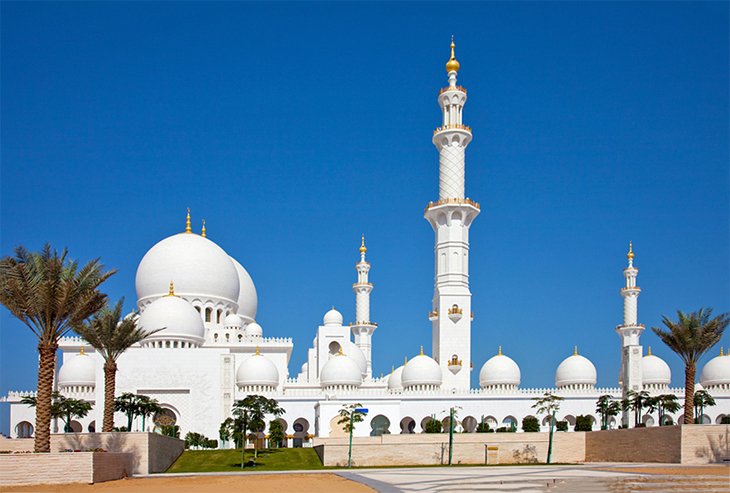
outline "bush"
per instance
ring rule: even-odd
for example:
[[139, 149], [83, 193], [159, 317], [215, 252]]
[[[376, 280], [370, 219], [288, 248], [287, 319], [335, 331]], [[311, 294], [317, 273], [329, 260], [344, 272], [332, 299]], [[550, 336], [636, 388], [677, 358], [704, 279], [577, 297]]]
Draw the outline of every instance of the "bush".
[[439, 421], [435, 419], [430, 419], [427, 423], [425, 427], [425, 433], [441, 433], [442, 431], [442, 423]]
[[522, 430], [525, 432], [540, 432], [540, 427], [539, 422], [537, 418], [533, 416], [526, 416], [522, 421]]
[[516, 432], [516, 429], [513, 427], [500, 427], [496, 429], [497, 434], [498, 433], [505, 433]]
[[593, 422], [593, 418], [588, 415], [580, 415], [576, 417], [576, 423], [574, 429], [576, 431], [592, 431]]
[[562, 421], [557, 421], [556, 424], [556, 430], [559, 431], [567, 432], [568, 430], [568, 422], [564, 420]]
[[725, 416], [721, 418], [720, 423], [721, 424], [730, 424], [730, 416]]
[[636, 425], [636, 428], [645, 428], [646, 426], [646, 424], [644, 423], [638, 423], [640, 424]]
[[164, 425], [160, 427], [160, 432], [162, 435], [169, 436], [175, 438], [179, 438], [180, 434], [180, 431], [179, 426], [175, 425]]
[[480, 422], [482, 423], [478, 423], [476, 430], [477, 433], [483, 433], [492, 431], [487, 422]]

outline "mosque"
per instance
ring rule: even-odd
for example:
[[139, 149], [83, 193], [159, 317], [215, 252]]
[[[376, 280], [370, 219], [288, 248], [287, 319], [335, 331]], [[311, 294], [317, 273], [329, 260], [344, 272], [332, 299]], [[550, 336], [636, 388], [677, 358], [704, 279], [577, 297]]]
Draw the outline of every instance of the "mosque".
[[[435, 234], [435, 277], [432, 309], [428, 315], [432, 328], [430, 355], [424, 351], [383, 377], [373, 376], [372, 361], [377, 325], [370, 316], [371, 284], [364, 236], [361, 243], [353, 286], [357, 310], [347, 326], [343, 314], [333, 308], [323, 315], [301, 368], [290, 372], [293, 339], [268, 337], [256, 320], [258, 301], [255, 284], [243, 266], [207, 237], [204, 224], [200, 235], [192, 232], [189, 210], [184, 231], [161, 240], [143, 256], [136, 273], [138, 324], [147, 330], [162, 329], [120, 356], [116, 393], [129, 392], [153, 397], [165, 410], [145, 423], [149, 432], [163, 424], [177, 423], [183, 437], [189, 430], [217, 439], [220, 423], [230, 416], [233, 402], [253, 393], [275, 398], [286, 411], [281, 418], [289, 447], [307, 446], [313, 436], [328, 437], [344, 433], [336, 423], [338, 411], [346, 404], [361, 403], [370, 412], [354, 433], [359, 436], [422, 432], [431, 418], [448, 420], [448, 408], [459, 406], [457, 431], [474, 432], [481, 421], [493, 428], [519, 426], [523, 418], [534, 414], [533, 399], [549, 392], [564, 397], [557, 419], [573, 424], [577, 415], [596, 416], [597, 397], [608, 394], [619, 399], [630, 390], [646, 390], [654, 395], [672, 393], [682, 401], [685, 389], [670, 388], [671, 370], [662, 359], [643, 350], [639, 339], [645, 327], [637, 319], [638, 284], [633, 249], [629, 247], [627, 267], [623, 271], [623, 323], [615, 329], [620, 338], [621, 374], [616, 388], [596, 388], [597, 372], [591, 361], [574, 350], [555, 370], [555, 388], [521, 388], [520, 366], [500, 349], [479, 367], [479, 389], [470, 388], [470, 374], [475, 368], [470, 345], [473, 313], [469, 283], [469, 230], [481, 207], [465, 195], [465, 151], [472, 139], [471, 128], [462, 122], [468, 90], [456, 84], [459, 67], [452, 40], [450, 58], [447, 63], [448, 85], [437, 94], [443, 120], [431, 139], [439, 154], [439, 198], [427, 205], [424, 215]], [[66, 337], [60, 341], [61, 357], [54, 385], [65, 395], [90, 401], [94, 407], [87, 417], [71, 422], [75, 432], [96, 431], [102, 422], [104, 386], [103, 359], [80, 337]], [[717, 423], [730, 412], [730, 356], [719, 355], [708, 362], [701, 371], [700, 384], [713, 395], [718, 405], [706, 410], [702, 422]], [[32, 437], [35, 410], [18, 401], [33, 392], [10, 392], [3, 400], [10, 403], [11, 437]], [[626, 415], [611, 419], [611, 428], [634, 422]], [[681, 424], [681, 410], [665, 418]], [[126, 418], [117, 413], [116, 426], [126, 426]], [[646, 414], [644, 424], [655, 426], [654, 417]], [[142, 429], [138, 418], [132, 430]], [[540, 421], [546, 430], [548, 417]]]

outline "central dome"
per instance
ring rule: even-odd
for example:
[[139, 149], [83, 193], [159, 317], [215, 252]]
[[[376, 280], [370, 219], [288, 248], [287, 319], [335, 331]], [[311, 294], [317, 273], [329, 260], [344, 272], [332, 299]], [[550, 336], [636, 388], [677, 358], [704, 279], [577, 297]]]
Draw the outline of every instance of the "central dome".
[[432, 386], [439, 387], [442, 383], [442, 373], [439, 364], [432, 358], [422, 353], [409, 361], [404, 368], [401, 375], [401, 381], [404, 388], [416, 386]]
[[555, 378], [557, 387], [584, 386], [595, 386], [597, 379], [597, 374], [596, 369], [590, 360], [578, 354], [576, 349], [575, 353], [561, 362], [557, 369]]
[[362, 377], [360, 369], [356, 362], [353, 359], [341, 353], [330, 358], [323, 367], [320, 374], [320, 383], [322, 387], [341, 386], [350, 386], [359, 387], [362, 382]]
[[277, 387], [279, 383], [279, 373], [274, 363], [264, 356], [260, 354], [257, 349], [257, 353], [244, 360], [239, 366], [236, 373], [236, 384], [240, 387], [254, 386]]
[[507, 356], [503, 355], [500, 348], [499, 353], [485, 362], [480, 371], [479, 377], [481, 387], [485, 387], [505, 385], [510, 386], [519, 386], [521, 378], [521, 372], [516, 362]]
[[164, 239], [157, 243], [145, 254], [138, 267], [136, 275], [136, 287], [138, 302], [141, 306], [147, 300], [167, 294], [169, 282], [174, 281], [176, 294], [186, 298], [199, 297], [212, 297], [236, 304], [239, 297], [239, 274], [234, 264], [224, 250], [208, 239], [193, 233], [180, 233]]
[[94, 360], [87, 354], [81, 352], [75, 356], [68, 358], [62, 365], [59, 371], [58, 380], [60, 387], [79, 386], [95, 386], [96, 374]]

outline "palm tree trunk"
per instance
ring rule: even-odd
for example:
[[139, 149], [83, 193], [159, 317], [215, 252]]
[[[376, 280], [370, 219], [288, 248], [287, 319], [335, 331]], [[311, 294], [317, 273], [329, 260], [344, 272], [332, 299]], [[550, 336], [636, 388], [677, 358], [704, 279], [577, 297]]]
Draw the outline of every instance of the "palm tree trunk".
[[684, 415], [684, 424], [693, 424], [694, 422], [693, 416], [694, 406], [694, 390], [696, 371], [696, 366], [694, 362], [687, 362], [685, 369], [685, 392]]
[[103, 421], [102, 432], [112, 432], [114, 424], [114, 410], [115, 388], [115, 380], [117, 368], [116, 362], [112, 361], [107, 361], [104, 365], [105, 383], [104, 392], [104, 402]]
[[36, 405], [36, 419], [34, 449], [35, 452], [50, 452], [50, 440], [51, 408], [57, 344], [40, 342], [38, 346], [39, 356], [39, 364], [37, 390]]

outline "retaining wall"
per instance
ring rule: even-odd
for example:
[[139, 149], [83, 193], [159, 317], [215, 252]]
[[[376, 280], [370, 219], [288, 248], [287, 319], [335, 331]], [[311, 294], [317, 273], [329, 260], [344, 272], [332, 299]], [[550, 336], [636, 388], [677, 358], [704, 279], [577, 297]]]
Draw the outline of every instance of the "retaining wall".
[[132, 458], [130, 454], [124, 453], [92, 452], [76, 452], [72, 453], [52, 453], [38, 454], [32, 453], [0, 454], [0, 485], [38, 484], [49, 483], [53, 484], [64, 483], [91, 483], [119, 479], [129, 475], [132, 465]]

